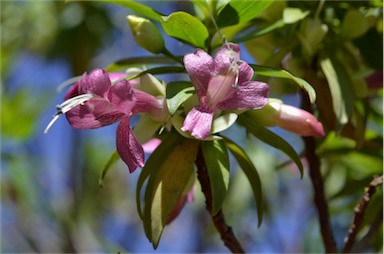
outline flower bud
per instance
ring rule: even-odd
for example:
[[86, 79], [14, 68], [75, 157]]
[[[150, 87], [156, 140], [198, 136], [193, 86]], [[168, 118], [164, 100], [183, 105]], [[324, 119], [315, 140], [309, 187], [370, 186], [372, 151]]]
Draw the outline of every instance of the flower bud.
[[267, 126], [278, 126], [286, 130], [297, 134], [303, 136], [324, 136], [324, 130], [322, 124], [310, 113], [306, 111], [299, 108], [284, 104], [279, 100], [274, 99], [270, 99], [267, 105], [261, 109], [252, 112], [255, 121], [256, 121], [260, 124]]
[[163, 52], [165, 49], [164, 41], [161, 34], [154, 24], [150, 20], [140, 17], [130, 15], [126, 17], [132, 30], [134, 37], [135, 41], [143, 48], [152, 53], [157, 54]]

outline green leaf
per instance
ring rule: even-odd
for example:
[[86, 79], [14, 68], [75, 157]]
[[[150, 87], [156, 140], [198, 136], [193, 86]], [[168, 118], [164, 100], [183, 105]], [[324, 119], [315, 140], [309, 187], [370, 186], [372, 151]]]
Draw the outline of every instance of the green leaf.
[[270, 25], [267, 26], [262, 28], [255, 31], [253, 31], [240, 37], [233, 39], [232, 41], [236, 43], [243, 42], [256, 38], [269, 33], [277, 29], [285, 26], [284, 20], [280, 19]]
[[[161, 143], [151, 155], [146, 162], [144, 168], [141, 170], [136, 189], [136, 198], [137, 208], [139, 216], [143, 219], [144, 217], [141, 206], [141, 190], [144, 184], [144, 183], [151, 173], [155, 173], [159, 169], [158, 165], [163, 163], [167, 156], [171, 151], [176, 144], [180, 136], [177, 134], [171, 133], [164, 138]], [[146, 235], [149, 236], [149, 234]]]
[[343, 126], [347, 123], [353, 112], [354, 100], [353, 88], [349, 79], [348, 74], [341, 64], [336, 59], [329, 57], [323, 57], [320, 61], [321, 68], [328, 82], [330, 91], [332, 96], [332, 100], [333, 108], [336, 118], [337, 124], [336, 128], [339, 132]]
[[117, 151], [118, 150], [115, 150], [108, 160], [102, 171], [102, 172], [99, 178], [99, 187], [102, 188], [103, 188], [103, 181], [107, 172], [108, 172], [111, 167], [120, 157], [120, 156]]
[[156, 169], [150, 173], [145, 195], [144, 226], [150, 241], [152, 242], [155, 249], [157, 248], [161, 235], [165, 226], [169, 221], [172, 212], [177, 202], [182, 196], [183, 192], [189, 183], [194, 173], [194, 164], [199, 146], [200, 141], [189, 139], [180, 139], [168, 154], [165, 155], [165, 159], [160, 163], [156, 163]]
[[229, 113], [224, 115], [217, 117], [219, 118], [214, 119], [212, 124], [212, 128], [211, 132], [214, 133], [218, 133], [227, 129], [235, 123], [238, 117], [238, 115], [234, 113]]
[[100, 2], [103, 2], [116, 4], [130, 9], [139, 14], [156, 21], [160, 21], [163, 14], [160, 13], [145, 5], [132, 0], [100, 0]]
[[122, 59], [116, 62], [109, 65], [104, 69], [109, 72], [118, 71], [124, 69], [128, 69], [126, 68], [130, 67], [155, 64], [172, 64], [176, 63], [176, 61], [167, 57], [163, 56], [151, 56], [147, 57], [143, 57], [131, 58]]
[[193, 16], [185, 12], [175, 12], [170, 15], [162, 17], [161, 22], [164, 30], [167, 34], [190, 44], [193, 46], [198, 47], [204, 49], [206, 48], [205, 43], [209, 35], [208, 31], [204, 24], [200, 20]]
[[180, 81], [178, 82], [171, 82], [167, 84], [166, 91], [167, 104], [169, 112], [172, 115], [176, 112], [180, 105], [183, 103], [192, 96], [193, 96], [195, 90], [191, 82], [184, 81]]
[[266, 128], [252, 121], [250, 117], [247, 117], [247, 111], [239, 116], [239, 122], [253, 135], [262, 141], [272, 146], [281, 151], [291, 158], [297, 166], [300, 172], [301, 178], [303, 177], [303, 166], [301, 162], [300, 158], [296, 152], [292, 147], [292, 146], [279, 136]]
[[316, 93], [312, 86], [306, 81], [303, 79], [296, 77], [290, 73], [284, 70], [275, 69], [270, 67], [262, 66], [260, 65], [250, 64], [254, 71], [257, 75], [272, 77], [284, 78], [293, 80], [295, 82], [308, 93], [309, 97], [311, 103], [314, 103], [316, 100]]
[[310, 11], [308, 10], [304, 12], [299, 8], [292, 8], [288, 7], [284, 9], [283, 14], [283, 19], [285, 24], [292, 24], [297, 22], [309, 15]]
[[260, 226], [262, 222], [263, 216], [263, 199], [261, 181], [257, 170], [252, 162], [248, 156], [243, 149], [231, 140], [223, 136], [223, 140], [225, 144], [231, 152], [244, 172], [248, 179], [251, 185], [253, 192], [256, 204], [258, 217], [258, 226]]
[[270, 0], [260, 0], [252, 1], [236, 0], [232, 0], [222, 9], [218, 15], [217, 21], [218, 27], [223, 27], [247, 22], [255, 18], [269, 6], [274, 1]]
[[227, 150], [225, 145], [222, 141], [218, 140], [210, 141], [203, 142], [201, 146], [207, 168], [209, 178], [211, 187], [212, 195], [212, 201], [211, 214], [212, 216], [216, 215], [221, 208], [224, 200], [226, 196], [228, 190], [229, 180], [229, 159]]

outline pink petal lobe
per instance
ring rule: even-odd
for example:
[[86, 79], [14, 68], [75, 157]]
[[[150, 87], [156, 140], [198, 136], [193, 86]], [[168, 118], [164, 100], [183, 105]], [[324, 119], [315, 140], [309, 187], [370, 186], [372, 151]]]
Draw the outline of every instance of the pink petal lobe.
[[112, 83], [120, 79], [126, 78], [128, 75], [127, 73], [121, 72], [108, 72], [109, 78]]
[[122, 80], [117, 83], [111, 87], [108, 94], [108, 98], [109, 100], [116, 109], [117, 110], [127, 115], [130, 115], [134, 106], [135, 106], [136, 100], [133, 90], [131, 86], [127, 80]]
[[194, 84], [197, 94], [201, 97], [205, 95], [207, 89], [208, 83], [211, 78], [212, 74], [215, 70], [214, 61], [210, 55], [201, 49], [197, 49], [192, 53], [184, 55], [184, 64], [193, 84]]
[[161, 143], [161, 140], [156, 138], [154, 138], [150, 140], [142, 145], [142, 146], [144, 150], [144, 152], [148, 153], [152, 153]]
[[214, 111], [202, 105], [198, 105], [190, 111], [187, 115], [185, 119], [182, 127], [181, 130], [189, 132], [191, 135], [199, 139], [203, 139], [209, 136], [211, 129]]
[[108, 73], [102, 69], [95, 69], [88, 75], [84, 74], [82, 78], [78, 81], [79, 85], [79, 93], [82, 94], [89, 93], [98, 95], [102, 97], [105, 97], [107, 93], [111, 86], [111, 81], [110, 81]]
[[134, 134], [130, 126], [129, 116], [125, 116], [120, 122], [117, 128], [116, 139], [116, 144], [117, 150], [121, 158], [127, 165], [130, 172], [131, 173], [135, 171], [137, 167], [144, 167], [144, 152], [142, 147], [134, 135]]
[[217, 104], [216, 106], [218, 109], [233, 110], [237, 110], [258, 109], [264, 107], [268, 102], [269, 91], [269, 87], [266, 83], [253, 81], [249, 81], [241, 84], [236, 88], [232, 88], [234, 91], [232, 95], [227, 99]]
[[215, 57], [214, 59], [215, 65], [215, 69], [216, 73], [221, 74], [226, 73], [228, 69], [231, 64], [234, 64], [240, 60], [240, 49], [238, 45], [231, 43], [226, 43], [221, 46], [217, 52]]

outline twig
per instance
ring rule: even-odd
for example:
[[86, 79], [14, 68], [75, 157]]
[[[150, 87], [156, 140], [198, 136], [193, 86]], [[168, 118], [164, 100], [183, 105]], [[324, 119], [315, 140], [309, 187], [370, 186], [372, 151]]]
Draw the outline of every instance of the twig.
[[376, 191], [376, 187], [381, 184], [383, 183], [383, 176], [375, 176], [373, 180], [372, 180], [367, 188], [365, 188], [364, 194], [358, 205], [354, 208], [355, 213], [355, 217], [353, 223], [350, 228], [348, 232], [348, 235], [345, 240], [345, 244], [344, 246], [343, 253], [347, 253], [351, 252], [352, 247], [354, 243], [356, 236], [362, 224], [365, 210], [369, 203], [373, 195]]
[[[227, 225], [225, 219], [224, 215], [220, 209], [218, 213], [212, 217], [213, 222], [217, 230], [220, 234], [221, 238], [224, 243], [232, 253], [246, 253], [242, 247], [233, 232], [231, 227]], [[206, 201], [206, 207], [210, 214], [211, 213], [212, 201], [211, 188], [208, 174], [205, 161], [201, 150], [199, 150], [196, 161], [199, 182], [200, 182]]]
[[[319, 219], [319, 223], [321, 234], [325, 249], [326, 253], [336, 253], [337, 251], [336, 245], [331, 227], [327, 201], [325, 197], [324, 190], [324, 185], [322, 177], [320, 170], [320, 161], [318, 157], [315, 152], [316, 148], [315, 139], [312, 137], [302, 137], [305, 145], [305, 155], [307, 159], [309, 166], [309, 172], [314, 191], [314, 202], [318, 213]], [[311, 112], [310, 104], [308, 98], [306, 94], [302, 93], [302, 108], [310, 112]]]

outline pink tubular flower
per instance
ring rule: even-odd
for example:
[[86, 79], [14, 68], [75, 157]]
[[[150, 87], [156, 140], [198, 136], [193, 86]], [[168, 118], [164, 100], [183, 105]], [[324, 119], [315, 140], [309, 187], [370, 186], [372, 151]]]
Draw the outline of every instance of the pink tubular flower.
[[[130, 116], [136, 113], [145, 112], [156, 115], [160, 112], [162, 108], [161, 101], [146, 93], [133, 88], [127, 80], [123, 79], [127, 74], [121, 73], [115, 73], [109, 74], [105, 71], [101, 69], [95, 69], [88, 75], [85, 73], [79, 81], [75, 83], [67, 93], [65, 99], [67, 100], [58, 106], [58, 112], [53, 120], [47, 127], [46, 131], [58, 117], [61, 114], [65, 113], [68, 121], [72, 127], [79, 129], [93, 129], [119, 122], [116, 133], [116, 144], [117, 150], [121, 158], [127, 165], [131, 174], [138, 167], [144, 167], [144, 152], [142, 147], [136, 138], [130, 126]], [[118, 81], [116, 84], [112, 85], [112, 81]]]
[[260, 82], [250, 81], [253, 75], [253, 69], [246, 63], [240, 60], [240, 50], [238, 44], [225, 43], [218, 51], [214, 59], [204, 51], [200, 49], [195, 50], [195, 52], [185, 55], [184, 60], [185, 67], [190, 77], [200, 101], [201, 102], [187, 114], [182, 127], [182, 131], [187, 131], [193, 136], [200, 139], [208, 137], [211, 131], [212, 122], [215, 112], [219, 110], [240, 110], [257, 109], [261, 108], [268, 102], [269, 88], [267, 84]]

